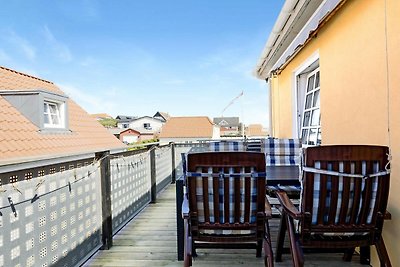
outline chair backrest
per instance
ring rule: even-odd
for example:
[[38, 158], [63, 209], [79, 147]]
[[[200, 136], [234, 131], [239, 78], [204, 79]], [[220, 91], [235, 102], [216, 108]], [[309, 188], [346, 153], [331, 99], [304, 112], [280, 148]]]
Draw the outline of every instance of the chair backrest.
[[254, 225], [256, 221], [257, 212], [261, 211], [264, 212], [265, 206], [265, 159], [264, 154], [253, 152], [207, 152], [203, 153], [187, 154], [187, 190], [189, 202], [189, 208], [191, 212], [191, 217], [197, 217], [198, 225], [207, 224], [209, 228], [216, 225], [223, 226], [225, 230], [230, 227], [227, 224], [233, 225], [236, 230], [239, 225], [247, 224]]
[[299, 179], [301, 159], [301, 143], [299, 139], [286, 139], [269, 138], [261, 140], [261, 152], [265, 153], [266, 158], [267, 174], [267, 181], [268, 185], [300, 185]]
[[337, 145], [333, 146], [323, 146], [306, 148], [304, 153], [303, 182], [301, 210], [304, 215], [301, 226], [303, 232], [321, 232], [330, 233], [334, 232], [341, 233], [355, 233], [360, 232], [373, 234], [376, 229], [382, 230], [383, 220], [388, 200], [390, 175], [386, 169], [388, 161], [386, 156], [389, 152], [387, 147], [381, 146], [351, 145]]
[[221, 141], [209, 142], [208, 145], [208, 151], [213, 152], [232, 151], [245, 151], [246, 149], [245, 145], [243, 141], [223, 140]]

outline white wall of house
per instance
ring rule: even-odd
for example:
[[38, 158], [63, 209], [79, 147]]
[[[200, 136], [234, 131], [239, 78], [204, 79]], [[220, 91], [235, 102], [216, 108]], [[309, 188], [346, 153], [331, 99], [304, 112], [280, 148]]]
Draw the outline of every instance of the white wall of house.
[[137, 142], [138, 138], [138, 136], [134, 135], [125, 135], [127, 136], [123, 136], [122, 139], [123, 142], [132, 143]]
[[145, 126], [148, 126], [151, 127], [146, 129], [152, 130], [155, 132], [159, 131], [162, 128], [163, 124], [160, 120], [149, 117], [143, 117], [141, 118], [140, 118], [131, 122], [130, 121], [129, 128], [135, 129], [146, 128]]
[[214, 124], [213, 129], [212, 139], [219, 139], [220, 137], [220, 126], [216, 125], [215, 126]]

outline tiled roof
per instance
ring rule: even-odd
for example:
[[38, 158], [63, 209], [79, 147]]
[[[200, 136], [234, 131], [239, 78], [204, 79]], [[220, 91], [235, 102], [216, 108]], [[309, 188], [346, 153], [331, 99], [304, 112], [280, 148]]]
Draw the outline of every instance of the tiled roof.
[[247, 126], [246, 133], [247, 136], [266, 136], [269, 134], [262, 128], [264, 127], [260, 124], [251, 124]]
[[[18, 111], [15, 107], [8, 102], [4, 97], [0, 96], [0, 165], [8, 161], [16, 161], [31, 158], [41, 158], [72, 154], [85, 153], [124, 147], [125, 146], [72, 100], [68, 98], [69, 122], [69, 132], [53, 133], [55, 132], [43, 133], [39, 132], [39, 128]], [[59, 94], [64, 94], [55, 84], [35, 77], [2, 67], [0, 67], [0, 91], [20, 91], [41, 90], [53, 92]]]
[[198, 117], [172, 117], [166, 122], [161, 131], [159, 138], [192, 138], [197, 137], [208, 138], [212, 138], [213, 134], [213, 124], [208, 117], [204, 116], [200, 116]]

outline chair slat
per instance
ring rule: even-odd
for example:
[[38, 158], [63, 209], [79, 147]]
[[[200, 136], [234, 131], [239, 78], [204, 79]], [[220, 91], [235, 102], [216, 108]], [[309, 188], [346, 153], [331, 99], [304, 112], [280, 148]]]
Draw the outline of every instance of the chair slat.
[[[347, 216], [349, 208], [350, 195], [351, 179], [347, 178], [348, 177], [343, 177], [343, 181], [342, 198], [339, 216], [339, 224], [344, 225], [347, 223]], [[344, 162], [343, 163], [343, 172], [346, 173], [350, 173], [351, 171], [351, 163], [348, 161]]]
[[210, 179], [207, 177], [202, 177], [203, 195], [203, 199], [204, 215], [205, 219], [204, 217], [205, 222], [209, 223], [210, 222], [210, 218], [209, 201], [208, 179]]
[[[318, 201], [319, 199], [318, 208], [317, 224], [321, 225], [324, 224], [324, 219], [326, 207], [327, 193], [327, 185], [328, 179], [327, 175], [320, 174], [320, 178], [319, 195]], [[327, 169], [327, 162], [323, 161], [324, 162], [320, 162], [320, 168], [323, 169]], [[315, 194], [314, 197], [318, 197]]]
[[251, 188], [251, 177], [245, 177], [245, 194], [244, 198], [245, 203], [244, 214], [244, 221], [245, 223], [249, 223], [250, 221], [251, 195], [250, 196]]
[[[363, 191], [361, 207], [359, 219], [358, 224], [366, 224], [367, 220], [370, 210], [372, 195], [373, 178], [370, 178], [368, 179], [363, 180], [364, 186], [365, 187]], [[368, 161], [370, 162], [365, 162], [366, 173], [374, 173], [373, 162]]]
[[229, 223], [231, 221], [229, 220], [230, 214], [230, 190], [229, 181], [230, 177], [225, 177], [224, 180], [224, 221], [225, 223]]
[[[334, 177], [329, 177], [331, 185], [330, 200], [330, 207], [328, 220], [328, 224], [335, 224], [337, 212], [338, 210], [339, 190], [339, 180]], [[331, 165], [332, 170], [337, 171], [339, 171], [339, 162], [333, 162]]]
[[[241, 178], [239, 177], [235, 177], [234, 180], [234, 202], [234, 219], [235, 223], [239, 223], [241, 214], [240, 212], [241, 206], [240, 208], [241, 200], [241, 194], [240, 190], [241, 186], [240, 183]], [[240, 172], [239, 168], [235, 168], [235, 173], [239, 173]]]
[[214, 212], [215, 222], [217, 223], [221, 223], [220, 219], [220, 201], [219, 182], [219, 177], [213, 177], [213, 198]]
[[[362, 180], [363, 179], [355, 178], [351, 178], [353, 182], [354, 186], [354, 191], [353, 196], [351, 209], [350, 224], [353, 225], [357, 223], [357, 219], [359, 212], [360, 204], [361, 200]], [[354, 173], [361, 174], [362, 172], [362, 163], [358, 161], [352, 163], [354, 166]]]

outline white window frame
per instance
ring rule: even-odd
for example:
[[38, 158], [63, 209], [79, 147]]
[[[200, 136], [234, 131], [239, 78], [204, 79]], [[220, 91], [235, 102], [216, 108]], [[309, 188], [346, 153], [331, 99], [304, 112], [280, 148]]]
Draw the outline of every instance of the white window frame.
[[[65, 128], [65, 111], [64, 104], [65, 103], [52, 100], [44, 99], [43, 106], [44, 110], [43, 111], [43, 124], [44, 128]], [[58, 122], [57, 121], [56, 123], [54, 118], [57, 118]], [[46, 124], [46, 116], [48, 121]], [[50, 107], [54, 107], [53, 109]]]
[[[304, 96], [304, 101], [302, 115], [300, 136], [303, 146], [313, 146], [321, 144], [321, 124], [320, 101], [320, 68], [318, 67], [306, 76], [307, 83], [306, 84], [306, 90]], [[318, 99], [319, 100], [315, 100], [317, 95]], [[313, 130], [314, 134], [310, 135]], [[312, 83], [310, 88], [310, 82]], [[308, 116], [305, 115], [308, 114]]]
[[[307, 75], [319, 68], [320, 64], [319, 52], [317, 49], [314, 53], [295, 69], [292, 74], [292, 82], [293, 86], [292, 88], [293, 92], [292, 105], [295, 108], [291, 111], [293, 112], [292, 121], [293, 136], [297, 136], [300, 140], [302, 136], [302, 130], [305, 102], [305, 95], [307, 88]], [[303, 144], [303, 148], [310, 145]], [[319, 129], [321, 129], [320, 126], [322, 125], [318, 125]]]

